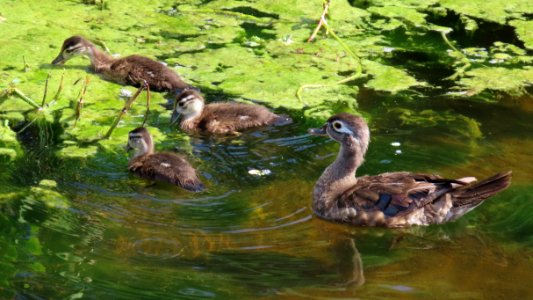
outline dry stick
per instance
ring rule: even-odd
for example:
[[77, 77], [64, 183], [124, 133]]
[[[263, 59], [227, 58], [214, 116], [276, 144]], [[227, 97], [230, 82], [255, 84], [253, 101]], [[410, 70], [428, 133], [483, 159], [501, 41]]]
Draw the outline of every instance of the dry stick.
[[81, 117], [82, 110], [84, 105], [84, 97], [87, 89], [88, 83], [89, 85], [90, 79], [88, 75], [87, 75], [81, 90], [79, 98], [76, 106], [75, 113], [76, 117], [74, 125], [75, 128], [77, 124], [77, 122]]
[[147, 122], [148, 117], [150, 110], [150, 105], [151, 99], [150, 90], [149, 86], [146, 81], [144, 81], [144, 85], [147, 92], [147, 102], [146, 107], [147, 105], [147, 110], [146, 110], [143, 122], [141, 126], [144, 127], [146, 122]]
[[308, 39], [307, 42], [309, 43], [313, 41], [318, 33], [320, 29], [323, 25], [325, 23], [327, 23], [326, 18], [327, 13], [328, 15], [328, 11], [330, 3], [331, 0], [325, 0], [323, 4], [323, 11], [319, 21], [315, 29], [312, 34]]
[[142, 86], [141, 86], [131, 98], [127, 101], [125, 105], [120, 112], [118, 116], [113, 123], [104, 137], [106, 139], [110, 137], [113, 131], [123, 116], [123, 115], [127, 113], [132, 104], [139, 95], [144, 89], [146, 87]]
[[44, 91], [42, 100], [41, 105], [41, 107], [44, 107], [46, 100], [48, 89], [49, 80], [51, 76], [50, 73], [48, 73], [45, 83]]

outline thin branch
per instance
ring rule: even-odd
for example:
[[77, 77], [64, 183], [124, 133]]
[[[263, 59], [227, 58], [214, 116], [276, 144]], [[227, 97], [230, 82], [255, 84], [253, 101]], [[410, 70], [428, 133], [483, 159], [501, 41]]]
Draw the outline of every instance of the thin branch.
[[145, 88], [147, 92], [147, 101], [146, 105], [147, 107], [144, 118], [143, 122], [141, 126], [144, 127], [147, 121], [150, 110], [151, 97], [150, 90], [148, 83], [145, 80], [144, 82]]
[[326, 18], [331, 0], [325, 0], [323, 4], [323, 11], [318, 23], [312, 34], [308, 39], [307, 42], [309, 43], [313, 41], [316, 37], [316, 36], [323, 25], [327, 23]]
[[110, 137], [115, 128], [118, 124], [122, 118], [124, 114], [126, 114], [132, 104], [139, 95], [145, 88], [144, 86], [141, 86], [131, 98], [127, 101], [125, 105], [120, 112], [117, 118], [116, 118], [106, 134], [105, 134], [104, 138], [106, 139]]

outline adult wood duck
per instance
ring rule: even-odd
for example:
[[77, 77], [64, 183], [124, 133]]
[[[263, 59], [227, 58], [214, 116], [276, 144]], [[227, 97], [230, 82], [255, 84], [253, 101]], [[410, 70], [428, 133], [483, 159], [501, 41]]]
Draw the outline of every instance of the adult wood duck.
[[205, 105], [205, 101], [198, 91], [188, 88], [183, 91], [176, 99], [175, 106], [171, 119], [172, 125], [181, 117], [180, 128], [187, 132], [198, 132], [220, 134], [237, 134], [241, 131], [246, 129], [270, 125], [279, 126], [292, 123], [292, 119], [288, 116], [275, 114], [269, 111], [266, 107], [259, 105], [226, 102], [222, 103], [214, 103]]
[[91, 63], [91, 67], [95, 73], [99, 74], [105, 79], [124, 85], [130, 85], [138, 87], [147, 83], [150, 90], [162, 92], [172, 92], [179, 91], [188, 86], [173, 70], [158, 62], [144, 56], [134, 55], [116, 59], [95, 47], [96, 46], [81, 36], [72, 36], [64, 41], [59, 54], [51, 63], [55, 65], [62, 64], [73, 57], [81, 55], [89, 57]]
[[198, 192], [203, 190], [204, 186], [200, 181], [197, 176], [195, 169], [190, 165], [186, 159], [173, 153], [163, 152], [155, 153], [152, 137], [146, 128], [140, 127], [129, 132], [129, 136], [127, 150], [134, 150], [135, 152], [129, 163], [128, 167], [130, 171], [142, 178], [159, 181], [167, 182], [181, 187], [189, 191]]
[[511, 172], [501, 173], [478, 182], [472, 177], [457, 179], [447, 179], [434, 175], [405, 172], [393, 172], [372, 176], [355, 177], [355, 172], [362, 163], [369, 143], [370, 134], [368, 126], [362, 118], [346, 113], [341, 113], [330, 118], [324, 126], [318, 129], [310, 129], [309, 133], [315, 135], [327, 135], [341, 144], [340, 150], [336, 160], [326, 169], [316, 184], [313, 193], [313, 210], [320, 217], [328, 220], [366, 226], [404, 227], [415, 225], [439, 224], [455, 220], [479, 205], [487, 198], [508, 187], [511, 180]]

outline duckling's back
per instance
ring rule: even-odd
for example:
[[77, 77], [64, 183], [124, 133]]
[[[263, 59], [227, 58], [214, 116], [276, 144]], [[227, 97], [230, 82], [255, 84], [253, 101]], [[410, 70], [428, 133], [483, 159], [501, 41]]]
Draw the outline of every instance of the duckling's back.
[[113, 77], [121, 77], [112, 79], [119, 82], [121, 78], [123, 84], [136, 86], [138, 87], [146, 81], [152, 91], [163, 92], [173, 91], [177, 89], [182, 89], [188, 86], [180, 77], [177, 73], [163, 64], [147, 57], [136, 55], [131, 55], [117, 60], [111, 65], [109, 75]]
[[198, 192], [203, 190], [204, 186], [197, 176], [196, 171], [184, 158], [171, 153], [162, 152], [148, 155], [143, 155], [132, 159], [129, 164], [129, 170], [138, 176], [146, 179], [167, 182], [181, 187], [190, 191]]
[[283, 115], [278, 115], [271, 112], [264, 106], [239, 103], [214, 103], [206, 106], [202, 114], [201, 119], [198, 124], [198, 128], [203, 131], [215, 132], [222, 133], [233, 132], [245, 129], [271, 125], [278, 126], [292, 123], [292, 119], [290, 117]]

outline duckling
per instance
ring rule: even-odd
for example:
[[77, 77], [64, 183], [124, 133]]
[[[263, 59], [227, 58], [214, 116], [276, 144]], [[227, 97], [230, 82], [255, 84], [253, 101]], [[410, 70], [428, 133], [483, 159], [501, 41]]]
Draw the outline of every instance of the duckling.
[[206, 105], [203, 97], [195, 90], [190, 88], [185, 90], [176, 98], [175, 107], [171, 119], [171, 124], [175, 124], [180, 116], [182, 115], [180, 125], [181, 129], [189, 133], [196, 132], [200, 132], [218, 134], [240, 134], [238, 132], [246, 129], [270, 125], [279, 126], [286, 125], [292, 123], [292, 119], [288, 116], [271, 113], [265, 106], [239, 103], [214, 103]]
[[320, 217], [328, 220], [366, 226], [403, 227], [419, 225], [439, 224], [455, 220], [481, 204], [484, 200], [509, 186], [511, 179], [511, 172], [500, 173], [478, 182], [472, 177], [456, 179], [446, 179], [435, 175], [404, 172], [393, 172], [372, 176], [355, 177], [355, 172], [362, 163], [369, 144], [370, 135], [368, 126], [362, 118], [346, 113], [341, 113], [330, 118], [322, 128], [308, 130], [311, 135], [327, 135], [342, 145], [336, 160], [325, 170], [314, 187], [313, 196], [313, 210]]
[[134, 55], [116, 59], [95, 47], [96, 46], [81, 36], [72, 36], [64, 41], [59, 54], [51, 63], [55, 65], [63, 64], [73, 57], [81, 55], [89, 57], [91, 63], [91, 67], [95, 73], [102, 75], [103, 78], [123, 85], [129, 85], [139, 87], [147, 84], [150, 90], [161, 92], [173, 92], [178, 91], [188, 86], [173, 70], [158, 62], [144, 56]]
[[195, 170], [186, 159], [173, 153], [164, 152], [154, 153], [154, 147], [152, 138], [147, 129], [143, 127], [139, 127], [129, 132], [128, 144], [126, 147], [127, 150], [135, 150], [134, 154], [129, 163], [128, 169], [135, 174], [142, 178], [153, 180], [162, 181], [177, 185], [187, 190], [195, 192], [199, 192], [203, 190], [204, 186], [198, 178]]

